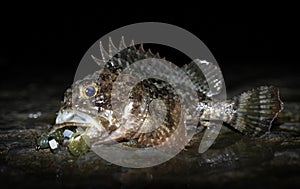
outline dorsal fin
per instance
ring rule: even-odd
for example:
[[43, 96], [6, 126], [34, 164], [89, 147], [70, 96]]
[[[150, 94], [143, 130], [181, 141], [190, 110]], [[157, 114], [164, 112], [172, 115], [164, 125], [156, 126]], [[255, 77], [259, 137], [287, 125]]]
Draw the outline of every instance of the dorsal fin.
[[109, 39], [109, 58], [111, 59], [118, 51], [118, 50], [113, 43], [113, 42], [112, 40], [110, 36]]
[[124, 38], [124, 36], [122, 36], [119, 44], [119, 50], [123, 50], [123, 49], [127, 48]]
[[157, 56], [155, 57], [161, 59], [159, 52], [157, 52], [155, 56]]
[[143, 52], [144, 54], [145, 52], [143, 45], [142, 43], [139, 47], [139, 50]]
[[102, 60], [97, 58], [98, 57], [96, 57], [92, 55], [91, 56], [95, 63], [97, 63], [99, 66], [104, 65], [105, 61]]
[[109, 55], [104, 48], [101, 41], [99, 42], [100, 50], [102, 58], [103, 61], [106, 62], [110, 59]]
[[202, 60], [196, 59], [189, 64], [187, 64], [182, 67], [189, 76], [192, 81], [196, 87], [197, 91], [203, 94], [206, 94], [208, 97], [220, 94], [222, 89], [224, 88], [224, 82], [221, 70], [218, 66], [212, 63], [205, 60]]
[[[220, 94], [222, 89], [224, 88], [224, 82], [220, 68], [216, 65], [207, 61], [203, 60], [196, 59], [189, 64], [182, 66], [183, 70], [187, 73], [193, 83], [196, 87], [197, 91], [209, 97]], [[165, 59], [160, 57], [159, 53], [153, 54], [149, 48], [146, 52], [142, 44], [136, 49], [134, 41], [133, 39], [128, 47], [127, 47], [123, 36], [122, 35], [119, 45], [119, 49], [116, 48], [110, 36], [108, 47], [109, 54], [104, 48], [101, 41], [99, 43], [101, 55], [102, 57], [99, 59], [92, 55], [93, 60], [99, 65], [103, 65], [109, 62], [113, 66], [118, 65], [122, 68], [128, 67], [128, 66], [136, 61], [148, 58], [152, 58]]]
[[150, 48], [146, 51], [148, 52], [145, 52], [145, 55], [151, 57], [155, 57], [155, 56], [152, 52]]
[[132, 40], [129, 46], [132, 47], [136, 48], [135, 47], [135, 45], [134, 40]]
[[92, 59], [99, 65], [103, 65], [109, 62], [112, 66], [117, 65], [121, 66], [122, 68], [126, 67], [136, 61], [148, 58], [157, 58], [161, 59], [159, 53], [155, 54], [153, 54], [149, 48], [147, 51], [145, 51], [142, 43], [138, 48], [135, 45], [134, 40], [132, 40], [128, 48], [122, 35], [119, 45], [119, 48], [116, 48], [110, 36], [109, 38], [108, 49], [108, 53], [105, 49], [101, 41], [99, 43], [101, 58], [100, 59], [96, 57], [93, 55], [91, 55]]

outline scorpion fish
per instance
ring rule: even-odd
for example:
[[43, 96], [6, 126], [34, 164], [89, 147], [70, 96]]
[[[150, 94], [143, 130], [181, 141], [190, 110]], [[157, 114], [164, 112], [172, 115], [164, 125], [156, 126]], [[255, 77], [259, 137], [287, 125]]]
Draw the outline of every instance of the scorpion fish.
[[[122, 103], [126, 105], [118, 107], [119, 112], [114, 112], [111, 102], [113, 95], [113, 86], [121, 72], [135, 62], [141, 60], [149, 58], [155, 58], [162, 59], [158, 54], [153, 54], [150, 50], [144, 50], [143, 45], [135, 45], [132, 42], [127, 48], [123, 36], [117, 49], [109, 37], [109, 48], [107, 52], [100, 41], [101, 58], [92, 57], [97, 64], [104, 64], [103, 69], [96, 71], [80, 80], [74, 82], [71, 87], [66, 90], [61, 106], [56, 118], [56, 122], [48, 133], [43, 134], [37, 140], [36, 150], [50, 148], [54, 153], [62, 145], [66, 146], [72, 155], [77, 156], [84, 154], [90, 150], [92, 144], [108, 144], [112, 141], [115, 141], [136, 147], [152, 147], [166, 142], [174, 133], [180, 121], [181, 109], [180, 101], [175, 91], [169, 83], [158, 79], [152, 78], [143, 80], [136, 84], [128, 94], [129, 98]], [[269, 132], [273, 121], [277, 115], [283, 108], [283, 104], [279, 96], [279, 89], [273, 86], [261, 86], [244, 92], [228, 100], [213, 101], [212, 97], [220, 93], [222, 85], [212, 85], [217, 90], [213, 93], [209, 86], [207, 81], [210, 80], [216, 84], [222, 82], [222, 78], [218, 77], [220, 70], [213, 64], [206, 62], [203, 67], [209, 74], [204, 76], [195, 61], [182, 67], [185, 73], [189, 76], [190, 80], [196, 87], [198, 104], [196, 104], [198, 113], [197, 123], [193, 123], [196, 128], [202, 127], [206, 129], [210, 127], [208, 120], [221, 120], [231, 129], [251, 137], [259, 137]], [[149, 120], [150, 111], [149, 106], [153, 100], [160, 99], [161, 104], [156, 104], [155, 108], [164, 113], [164, 120], [158, 123], [153, 120]], [[131, 81], [130, 74], [128, 77], [122, 80], [120, 85], [125, 88]], [[135, 119], [130, 122], [130, 127], [123, 127], [122, 124], [131, 119]], [[147, 128], [154, 124], [156, 129], [150, 129], [147, 133]], [[113, 52], [119, 52], [114, 55]], [[145, 132], [136, 132], [143, 130]]]

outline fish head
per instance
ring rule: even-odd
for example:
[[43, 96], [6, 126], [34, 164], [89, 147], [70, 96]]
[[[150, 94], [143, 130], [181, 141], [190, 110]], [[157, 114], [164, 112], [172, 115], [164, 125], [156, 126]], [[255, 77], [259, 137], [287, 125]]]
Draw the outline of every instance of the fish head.
[[56, 124], [71, 123], [82, 125], [84, 124], [89, 125], [90, 130], [89, 137], [100, 137], [105, 137], [107, 134], [107, 128], [113, 123], [112, 116], [112, 111], [107, 108], [107, 106], [103, 103], [107, 101], [107, 94], [104, 94], [101, 88], [101, 84], [99, 80], [100, 72], [96, 71], [95, 73], [87, 76], [80, 80], [75, 81], [69, 88], [65, 91], [63, 101], [62, 101], [60, 110], [58, 112], [56, 119]]

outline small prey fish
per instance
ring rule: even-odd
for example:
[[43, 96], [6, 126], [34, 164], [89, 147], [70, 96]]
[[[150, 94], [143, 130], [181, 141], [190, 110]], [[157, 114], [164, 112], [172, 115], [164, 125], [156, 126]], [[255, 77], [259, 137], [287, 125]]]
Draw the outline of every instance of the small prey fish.
[[[57, 150], [60, 145], [66, 145], [71, 153], [76, 156], [84, 154], [95, 144], [109, 144], [113, 141], [136, 147], [152, 147], [165, 143], [174, 133], [178, 127], [182, 110], [181, 102], [175, 89], [168, 82], [154, 78], [145, 79], [139, 82], [128, 92], [120, 90], [118, 94], [113, 93], [113, 86], [117, 81], [118, 76], [128, 67], [137, 61], [150, 58], [161, 59], [160, 54], [154, 54], [149, 50], [144, 50], [142, 45], [136, 45], [132, 44], [127, 47], [123, 37], [117, 49], [110, 38], [109, 41], [109, 49], [107, 53], [100, 41], [101, 58], [92, 57], [97, 64], [104, 65], [103, 68], [75, 82], [66, 91], [54, 125], [49, 133], [43, 134], [37, 141], [37, 149], [49, 148], [53, 151]], [[198, 111], [197, 123], [193, 123], [195, 128], [208, 128], [212, 127], [210, 120], [221, 120], [232, 129], [249, 136], [258, 137], [270, 132], [273, 120], [283, 108], [283, 104], [280, 99], [278, 88], [271, 86], [262, 86], [245, 92], [231, 99], [219, 101], [212, 100], [213, 96], [218, 95], [224, 86], [221, 72], [214, 64], [204, 61], [195, 61], [182, 67], [183, 71], [188, 75], [195, 88], [197, 95], [197, 101], [195, 101], [196, 111]], [[132, 77], [129, 73], [118, 83], [124, 89], [133, 82]], [[112, 107], [112, 98], [124, 93], [129, 98], [114, 104], [118, 111]], [[163, 120], [153, 119], [154, 114], [163, 114]], [[213, 85], [209, 86], [207, 81], [211, 81]], [[203, 70], [210, 74], [203, 75]], [[176, 80], [176, 76], [169, 75]], [[200, 63], [203, 69], [198, 68]]]

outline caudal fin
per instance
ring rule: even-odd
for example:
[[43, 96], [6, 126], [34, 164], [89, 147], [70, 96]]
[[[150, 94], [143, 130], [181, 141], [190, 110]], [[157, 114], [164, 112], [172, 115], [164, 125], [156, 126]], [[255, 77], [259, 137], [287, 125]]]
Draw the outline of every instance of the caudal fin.
[[276, 117], [279, 112], [283, 109], [283, 104], [279, 96], [279, 90], [272, 86], [263, 86], [247, 91], [238, 96], [233, 98], [234, 104], [236, 112], [231, 120], [230, 125], [239, 131], [247, 135], [252, 136], [260, 136], [270, 131], [271, 126], [273, 121]]

